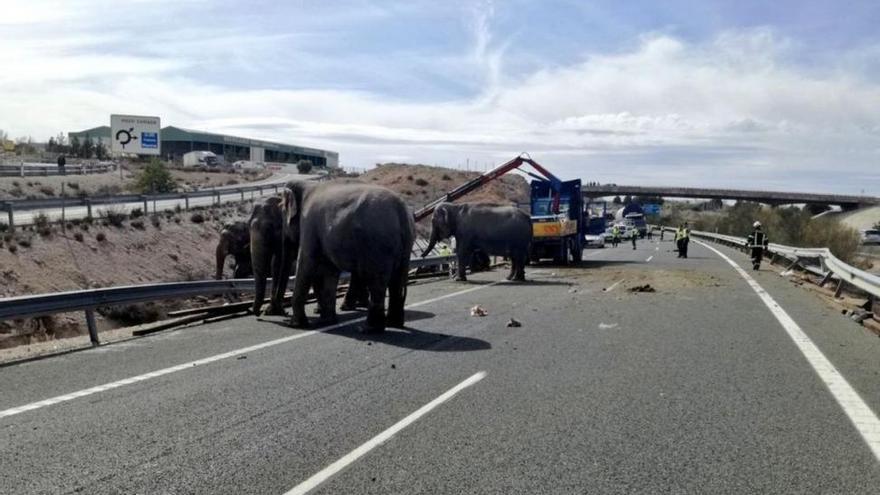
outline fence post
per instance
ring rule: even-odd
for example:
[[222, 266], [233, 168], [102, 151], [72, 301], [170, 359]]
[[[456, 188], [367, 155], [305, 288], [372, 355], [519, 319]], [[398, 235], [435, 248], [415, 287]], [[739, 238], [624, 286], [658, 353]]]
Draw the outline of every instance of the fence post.
[[244, 189], [241, 189], [240, 191], [241, 201], [244, 201], [245, 199], [245, 194]]
[[85, 310], [86, 318], [87, 325], [92, 346], [98, 346], [100, 343], [98, 338], [95, 317], [93, 308]]
[[85, 203], [87, 208], [87, 216], [88, 220], [93, 218], [92, 213], [92, 207], [91, 200], [89, 199], [85, 199]]
[[8, 223], [10, 232], [14, 232], [15, 228], [14, 221], [13, 209], [13, 205], [11, 203], [7, 203]]
[[819, 287], [823, 287], [831, 278], [834, 272], [828, 271], [825, 274], [818, 284]]
[[185, 212], [189, 210], [189, 195], [185, 193], [184, 194], [185, 208]]
[[278, 192], [278, 186], [276, 183], [274, 186], [274, 190], [275, 194], [278, 194], [279, 190]]
[[143, 207], [143, 214], [146, 216], [148, 213], [148, 202], [147, 197], [145, 194], [143, 197], [142, 195]]
[[23, 177], [25, 176], [24, 169], [24, 164], [22, 159], [20, 162], [20, 176]]
[[842, 292], [845, 283], [842, 277], [839, 281], [836, 289], [834, 295], [835, 298], [839, 298]]

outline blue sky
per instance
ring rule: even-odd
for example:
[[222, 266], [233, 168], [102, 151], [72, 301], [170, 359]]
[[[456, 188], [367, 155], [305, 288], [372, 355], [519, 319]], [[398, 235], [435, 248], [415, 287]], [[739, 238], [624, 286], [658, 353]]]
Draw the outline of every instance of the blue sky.
[[59, 132], [105, 124], [111, 112], [159, 115], [164, 123], [339, 150], [343, 165], [361, 168], [389, 160], [454, 166], [491, 166], [524, 151], [562, 176], [607, 182], [830, 191], [880, 195], [880, 33], [880, 9], [876, 2], [758, 1], [716, 2], [529, 1], [317, 1], [91, 0], [6, 0], [0, 7], [0, 41], [4, 62], [0, 77], [0, 127], [13, 136], [30, 135], [41, 140]]

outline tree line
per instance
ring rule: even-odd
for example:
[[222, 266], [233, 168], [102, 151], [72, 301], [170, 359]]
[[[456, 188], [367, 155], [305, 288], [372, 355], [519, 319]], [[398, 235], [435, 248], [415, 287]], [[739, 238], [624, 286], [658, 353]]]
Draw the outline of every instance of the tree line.
[[88, 135], [81, 141], [76, 135], [68, 141], [62, 132], [55, 137], [50, 137], [46, 146], [46, 151], [60, 153], [74, 157], [88, 159], [95, 158], [101, 161], [109, 157], [109, 149], [104, 145], [100, 139], [94, 140]]

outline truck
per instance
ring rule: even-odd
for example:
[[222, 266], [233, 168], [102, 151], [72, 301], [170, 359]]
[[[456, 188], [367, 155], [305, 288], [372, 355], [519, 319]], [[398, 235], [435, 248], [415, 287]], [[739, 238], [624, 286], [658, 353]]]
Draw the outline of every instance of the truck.
[[220, 165], [217, 155], [209, 151], [191, 151], [183, 155], [183, 167], [193, 167], [202, 166], [212, 168], [216, 167]]
[[584, 214], [584, 203], [581, 191], [581, 179], [561, 181], [556, 191], [551, 180], [533, 180], [530, 185], [530, 211], [533, 229], [533, 236], [530, 256], [532, 261], [550, 258], [557, 264], [579, 263], [582, 259], [587, 223]]
[[636, 229], [637, 229], [641, 238], [645, 238], [647, 231], [647, 224], [645, 219], [645, 215], [639, 204], [635, 203], [630, 203], [618, 210], [615, 216], [616, 223], [623, 223]]
[[[422, 207], [414, 213], [414, 219], [418, 221], [432, 214], [436, 206], [446, 201], [453, 201], [512, 170], [517, 169], [535, 179], [530, 184], [530, 215], [532, 219], [533, 234], [532, 249], [529, 257], [534, 261], [551, 258], [558, 263], [567, 264], [570, 260], [576, 263], [581, 261], [587, 224], [580, 180], [562, 181], [529, 157], [521, 155], [461, 185]], [[538, 173], [532, 173], [519, 168], [524, 165], [529, 165]]]

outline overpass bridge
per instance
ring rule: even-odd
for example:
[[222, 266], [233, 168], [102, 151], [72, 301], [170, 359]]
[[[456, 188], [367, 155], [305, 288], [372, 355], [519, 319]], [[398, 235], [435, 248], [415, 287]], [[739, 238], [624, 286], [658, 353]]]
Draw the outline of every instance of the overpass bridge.
[[608, 185], [582, 185], [582, 192], [585, 197], [592, 198], [619, 195], [656, 196], [667, 197], [739, 200], [751, 201], [773, 205], [794, 204], [824, 204], [839, 205], [845, 210], [855, 209], [861, 206], [880, 205], [880, 197], [866, 196], [792, 192], [702, 188], [622, 185], [612, 184]]

